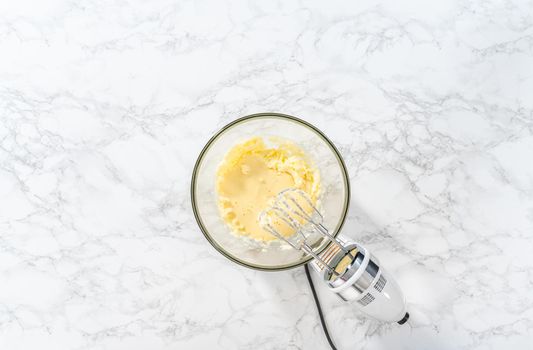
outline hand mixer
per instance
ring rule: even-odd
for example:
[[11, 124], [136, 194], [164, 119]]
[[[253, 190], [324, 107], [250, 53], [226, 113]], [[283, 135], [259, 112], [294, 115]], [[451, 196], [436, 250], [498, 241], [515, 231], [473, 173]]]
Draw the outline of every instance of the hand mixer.
[[[312, 265], [317, 272], [322, 275], [330, 290], [334, 292], [342, 299], [346, 301], [356, 301], [356, 306], [367, 315], [382, 321], [404, 323], [408, 320], [404, 295], [398, 285], [390, 275], [380, 264], [377, 258], [370, 253], [366, 248], [354, 242], [345, 241], [332, 236], [323, 225], [323, 216], [305, 192], [298, 189], [291, 188], [283, 191], [278, 194], [269, 208], [263, 211], [258, 219], [263, 229], [289, 244], [296, 250], [301, 250], [314, 258]], [[311, 236], [317, 233], [322, 235], [333, 244], [321, 254], [316, 254], [308, 241]], [[286, 225], [292, 229], [294, 233], [288, 237], [280, 233], [276, 226]]]

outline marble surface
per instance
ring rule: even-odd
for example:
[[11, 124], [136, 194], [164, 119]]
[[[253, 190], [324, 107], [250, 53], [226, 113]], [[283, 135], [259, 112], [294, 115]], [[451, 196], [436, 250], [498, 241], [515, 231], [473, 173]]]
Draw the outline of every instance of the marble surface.
[[529, 1], [343, 1], [108, 1], [1, 1], [0, 7], [0, 349], [328, 349], [302, 268], [278, 273], [259, 272], [237, 266], [218, 254], [201, 235], [191, 211], [189, 188], [192, 166], [205, 141], [219, 128], [239, 116], [273, 110], [296, 115], [320, 127], [339, 147], [348, 165], [353, 190], [349, 220], [343, 233], [369, 246], [396, 276], [407, 295], [411, 320], [409, 325], [383, 324], [362, 317], [354, 307], [319, 289], [338, 349], [531, 349], [533, 342], [533, 50], [533, 3]]

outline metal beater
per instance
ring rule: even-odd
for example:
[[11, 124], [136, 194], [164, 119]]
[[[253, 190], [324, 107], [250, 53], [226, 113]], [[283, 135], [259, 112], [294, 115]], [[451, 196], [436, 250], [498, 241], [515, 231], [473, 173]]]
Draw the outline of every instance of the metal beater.
[[[312, 256], [318, 261], [331, 273], [337, 276], [340, 274], [333, 267], [329, 266], [328, 262], [314, 252], [308, 240], [310, 238], [309, 230], [303, 229], [307, 226], [314, 228], [318, 233], [325, 237], [343, 252], [351, 258], [354, 258], [348, 249], [341, 244], [323, 225], [323, 216], [313, 203], [306, 193], [302, 190], [294, 188], [290, 188], [280, 192], [275, 198], [270, 207], [262, 212], [259, 217], [259, 221], [263, 229], [280, 239], [290, 244], [294, 249], [301, 250]], [[286, 237], [275, 228], [273, 222], [280, 221], [284, 223], [295, 232], [292, 236]]]

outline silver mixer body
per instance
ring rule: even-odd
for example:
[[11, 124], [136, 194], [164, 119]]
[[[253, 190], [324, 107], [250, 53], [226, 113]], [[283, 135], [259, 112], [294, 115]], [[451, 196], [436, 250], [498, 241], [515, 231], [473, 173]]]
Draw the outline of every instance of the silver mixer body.
[[[408, 320], [409, 315], [406, 311], [406, 301], [402, 291], [394, 279], [380, 263], [378, 259], [363, 246], [344, 237], [337, 235], [337, 240], [347, 249], [341, 250], [335, 245], [330, 245], [325, 251], [320, 254], [320, 260], [313, 260], [310, 264], [321, 277], [331, 291], [335, 293], [344, 301], [351, 302], [361, 311], [367, 315], [381, 321], [404, 323]], [[338, 266], [340, 262], [347, 258], [351, 259], [338, 275], [334, 275], [331, 270], [325, 267], [322, 262], [326, 262], [328, 266], [333, 267]], [[346, 250], [354, 252], [351, 256], [346, 256]]]

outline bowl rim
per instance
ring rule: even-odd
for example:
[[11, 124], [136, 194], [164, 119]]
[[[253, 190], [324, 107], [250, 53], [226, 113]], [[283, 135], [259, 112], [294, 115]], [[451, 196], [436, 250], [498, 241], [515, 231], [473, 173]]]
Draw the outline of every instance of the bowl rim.
[[[341, 167], [346, 193], [342, 212], [340, 222], [335, 231], [331, 234], [336, 237], [341, 231], [346, 219], [348, 213], [350, 201], [350, 183], [347, 168], [339, 151], [331, 140], [319, 129], [305, 120], [290, 115], [274, 112], [262, 112], [248, 115], [235, 119], [218, 130], [206, 143], [199, 154], [194, 166], [191, 178], [190, 192], [192, 209], [196, 221], [202, 233], [207, 240], [217, 251], [230, 260], [238, 264], [255, 270], [270, 271], [279, 271], [291, 269], [305, 264], [311, 261], [314, 257], [310, 256], [297, 263], [287, 264], [274, 267], [268, 267], [247, 263], [239, 259], [228, 252], [214, 240], [205, 226], [202, 221], [198, 209], [196, 198], [196, 188], [197, 176], [201, 162], [212, 144], [216, 140], [227, 130], [239, 124], [252, 119], [273, 118], [282, 119], [297, 123], [310, 129], [323, 139], [333, 152]], [[330, 246], [333, 243], [329, 242], [316, 252], [319, 254]]]

